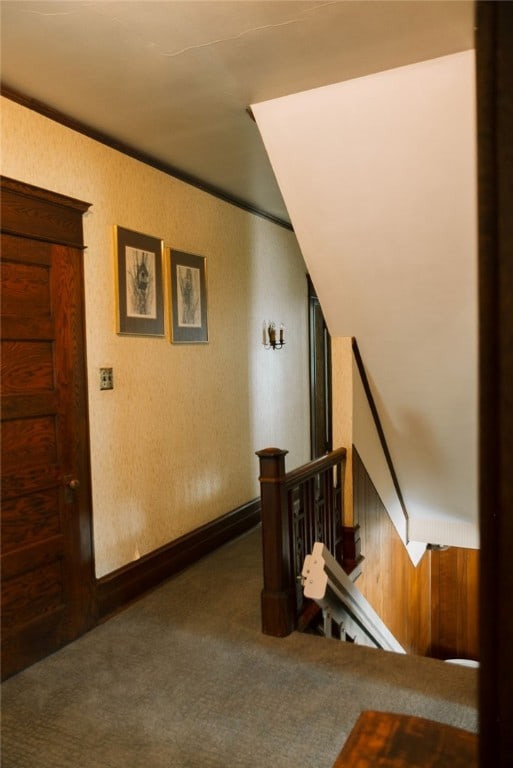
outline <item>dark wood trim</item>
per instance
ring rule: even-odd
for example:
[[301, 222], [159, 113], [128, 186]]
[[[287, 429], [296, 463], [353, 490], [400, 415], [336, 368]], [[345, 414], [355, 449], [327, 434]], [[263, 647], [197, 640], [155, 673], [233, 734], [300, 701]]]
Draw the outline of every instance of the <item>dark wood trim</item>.
[[372, 393], [364, 365], [356, 339], [352, 338], [352, 344], [353, 352], [358, 369], [373, 418], [385, 458], [392, 478], [393, 484], [401, 506], [405, 518], [409, 518], [398, 479], [388, 446], [377, 408]]
[[48, 189], [44, 189], [17, 179], [12, 179], [8, 176], [2, 176], [2, 191], [8, 190], [31, 198], [35, 197], [39, 200], [45, 200], [49, 203], [53, 203], [56, 205], [62, 205], [66, 208], [70, 208], [81, 213], [85, 213], [91, 207], [91, 203], [87, 203], [83, 200], [79, 200], [75, 197], [68, 197], [68, 195], [63, 195], [59, 192], [53, 192]]
[[361, 575], [362, 571], [364, 558], [361, 552], [361, 534], [359, 525], [353, 526], [342, 526], [342, 566], [344, 571], [355, 581]]
[[[347, 452], [345, 447], [341, 447], [336, 449], [328, 454], [306, 463], [287, 473], [285, 484], [287, 489], [290, 489], [311, 477], [313, 475], [331, 468], [338, 462], [345, 465]], [[279, 449], [271, 448], [257, 452], [257, 455], [265, 457], [266, 453], [270, 456], [279, 451]], [[288, 453], [288, 450], [283, 453]]]
[[183, 570], [214, 550], [255, 527], [260, 523], [260, 500], [256, 499], [199, 528], [121, 568], [97, 580], [96, 589], [99, 619], [104, 619], [147, 591], [157, 586], [166, 579]]
[[66, 127], [90, 138], [179, 180], [203, 191], [221, 200], [267, 220], [283, 228], [293, 231], [293, 227], [288, 221], [256, 207], [246, 201], [231, 195], [217, 187], [135, 148], [119, 140], [65, 114], [41, 101], [30, 97], [3, 83], [0, 86], [0, 94], [5, 97]]
[[504, 768], [513, 764], [513, 579], [512, 557], [513, 543], [513, 346], [513, 48], [513, 2], [477, 2], [476, 34], [478, 152], [479, 282], [479, 286], [480, 464], [480, 678], [479, 699], [480, 721], [480, 765]]
[[90, 208], [91, 204], [2, 176], [0, 180], [2, 196], [2, 230], [5, 234], [25, 237], [48, 243], [68, 246], [84, 251], [82, 215]]
[[90, 208], [92, 204], [87, 202], [30, 184], [2, 175], [1, 182], [3, 190], [10, 190], [21, 195], [25, 195], [32, 198], [36, 196], [38, 200], [43, 200], [75, 210], [83, 215]]
[[[307, 274], [309, 329], [309, 373], [310, 395], [310, 453], [311, 459], [315, 459], [324, 454], [333, 450], [332, 405], [332, 376], [331, 353], [331, 337], [325, 321], [316, 291], [310, 276]], [[324, 439], [321, 447], [319, 439], [319, 433], [321, 429], [319, 422], [320, 410], [322, 413], [324, 424], [322, 430]], [[318, 312], [322, 319], [322, 339], [319, 338], [318, 328], [316, 322]]]

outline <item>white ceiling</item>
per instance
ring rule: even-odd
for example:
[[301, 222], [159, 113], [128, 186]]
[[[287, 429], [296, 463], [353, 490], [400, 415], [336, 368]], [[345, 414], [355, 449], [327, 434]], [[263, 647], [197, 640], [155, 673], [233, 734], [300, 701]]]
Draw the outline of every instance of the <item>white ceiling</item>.
[[299, 1], [263, 0], [158, 1], [22, 0], [1, 1], [1, 72], [3, 85], [39, 101], [92, 128], [237, 199], [283, 220], [289, 219], [256, 125], [245, 112], [248, 105], [379, 71], [464, 50], [473, 46], [473, 3], [466, 0], [408, 1]]

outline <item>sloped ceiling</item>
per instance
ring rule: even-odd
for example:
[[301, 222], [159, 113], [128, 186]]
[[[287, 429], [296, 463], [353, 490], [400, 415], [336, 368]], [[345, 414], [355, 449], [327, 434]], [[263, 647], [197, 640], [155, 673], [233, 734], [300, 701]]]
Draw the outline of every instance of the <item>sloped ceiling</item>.
[[[356, 336], [410, 519], [409, 539], [474, 547], [477, 542], [477, 269], [475, 74], [472, 50], [257, 104], [253, 109], [291, 215], [295, 231], [333, 336]], [[359, 449], [359, 414], [355, 412], [353, 441]], [[372, 455], [363, 457], [372, 477]]]

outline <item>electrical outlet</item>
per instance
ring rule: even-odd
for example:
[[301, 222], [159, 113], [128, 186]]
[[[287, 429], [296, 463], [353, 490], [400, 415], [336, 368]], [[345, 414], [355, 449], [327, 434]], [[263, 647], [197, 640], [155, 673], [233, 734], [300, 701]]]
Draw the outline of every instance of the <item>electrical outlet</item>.
[[100, 373], [100, 390], [113, 390], [113, 369], [105, 367], [99, 369]]

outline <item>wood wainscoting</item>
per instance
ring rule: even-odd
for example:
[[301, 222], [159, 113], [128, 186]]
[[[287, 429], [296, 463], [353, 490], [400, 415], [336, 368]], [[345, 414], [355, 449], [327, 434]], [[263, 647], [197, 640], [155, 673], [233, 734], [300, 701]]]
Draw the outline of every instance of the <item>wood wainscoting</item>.
[[97, 580], [96, 585], [97, 604], [99, 619], [103, 619], [121, 609], [130, 602], [192, 564], [204, 556], [255, 527], [259, 524], [261, 519], [260, 500], [256, 499], [199, 528]]
[[451, 658], [479, 659], [478, 604], [479, 581], [478, 577], [479, 551], [454, 547], [441, 551], [426, 551], [418, 566], [414, 566], [356, 450], [353, 448], [354, 518], [360, 527], [361, 551], [364, 558], [363, 571], [356, 584], [360, 590], [407, 652], [446, 659]]
[[360, 525], [361, 551], [364, 559], [362, 574], [357, 580], [356, 585], [406, 651], [418, 655], [429, 655], [431, 643], [431, 553], [427, 551], [416, 568], [413, 564], [406, 549], [391, 520], [355, 448], [353, 446], [353, 471], [354, 521]]
[[460, 658], [479, 660], [479, 550], [452, 547], [442, 551], [431, 552], [432, 592], [432, 641], [430, 655], [441, 659]]

